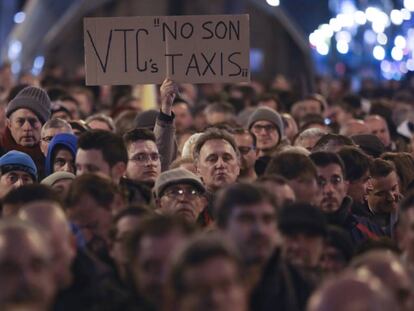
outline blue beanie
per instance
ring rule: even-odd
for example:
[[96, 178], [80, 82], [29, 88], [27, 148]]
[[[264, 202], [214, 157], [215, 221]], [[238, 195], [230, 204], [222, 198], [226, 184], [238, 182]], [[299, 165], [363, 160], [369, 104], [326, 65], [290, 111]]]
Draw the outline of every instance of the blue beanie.
[[0, 166], [1, 174], [7, 173], [11, 171], [22, 171], [27, 173], [31, 175], [34, 181], [38, 180], [37, 179], [37, 169], [35, 164], [31, 157], [27, 154], [16, 150], [12, 150], [7, 153], [0, 158]]

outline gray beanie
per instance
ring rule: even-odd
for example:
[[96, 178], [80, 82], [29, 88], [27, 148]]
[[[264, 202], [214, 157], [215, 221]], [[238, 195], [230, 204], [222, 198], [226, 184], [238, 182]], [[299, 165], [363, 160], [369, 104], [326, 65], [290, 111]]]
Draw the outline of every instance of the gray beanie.
[[24, 108], [33, 111], [37, 116], [43, 125], [50, 118], [51, 110], [51, 102], [49, 97], [46, 92], [42, 89], [37, 87], [32, 86], [28, 86], [19, 92], [8, 104], [6, 108], [6, 117], [10, 117], [11, 114], [16, 110]]
[[254, 123], [258, 121], [268, 121], [272, 123], [276, 126], [277, 132], [278, 130], [280, 138], [281, 140], [284, 136], [284, 125], [281, 116], [274, 110], [270, 108], [266, 107], [258, 107], [252, 114], [249, 118], [248, 121], [248, 129], [250, 130]]

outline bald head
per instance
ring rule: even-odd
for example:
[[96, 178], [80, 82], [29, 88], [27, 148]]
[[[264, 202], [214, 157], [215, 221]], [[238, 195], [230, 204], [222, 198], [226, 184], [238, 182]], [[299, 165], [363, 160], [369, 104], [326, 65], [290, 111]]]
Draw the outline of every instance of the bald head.
[[327, 282], [310, 297], [307, 311], [346, 311], [350, 310], [355, 311], [378, 311], [397, 310], [398, 306], [391, 293], [384, 287], [380, 281], [368, 273], [350, 273]]
[[371, 132], [369, 128], [363, 120], [353, 119], [352, 119], [348, 121], [341, 127], [340, 132], [340, 134], [345, 136], [350, 137], [354, 135], [367, 134], [371, 134]]
[[351, 262], [351, 266], [358, 271], [363, 270], [367, 270], [382, 281], [384, 285], [388, 287], [393, 293], [395, 297], [399, 302], [403, 310], [412, 310], [413, 305], [413, 294], [411, 281], [409, 277], [409, 273], [398, 257], [390, 251], [378, 250], [369, 252], [357, 257]]
[[73, 237], [65, 214], [60, 205], [55, 202], [49, 201], [37, 201], [23, 206], [18, 215], [21, 219], [29, 221], [44, 229], [47, 233], [54, 256], [54, 260], [53, 263], [56, 282], [59, 288], [66, 288], [72, 283], [72, 274], [70, 268], [75, 256], [75, 247], [73, 241]]
[[371, 134], [375, 135], [381, 140], [383, 144], [387, 147], [391, 144], [391, 140], [388, 126], [384, 118], [378, 115], [369, 115], [364, 120], [369, 129], [371, 133]]
[[61, 206], [55, 202], [49, 201], [37, 201], [24, 205], [20, 210], [18, 215], [20, 219], [27, 220], [49, 231], [55, 229], [59, 229], [65, 232], [70, 233], [68, 222]]

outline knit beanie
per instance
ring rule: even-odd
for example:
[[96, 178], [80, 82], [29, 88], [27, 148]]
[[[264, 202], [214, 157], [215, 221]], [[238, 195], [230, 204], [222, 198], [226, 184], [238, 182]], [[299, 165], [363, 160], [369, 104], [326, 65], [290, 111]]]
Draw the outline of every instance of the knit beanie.
[[74, 180], [76, 176], [70, 172], [58, 171], [48, 176], [41, 181], [41, 184], [45, 184], [46, 185], [51, 186], [58, 181], [65, 179], [67, 179]]
[[258, 107], [252, 114], [248, 120], [248, 129], [250, 130], [254, 123], [258, 121], [268, 121], [272, 123], [276, 126], [276, 128], [279, 133], [280, 138], [284, 137], [284, 127], [282, 119], [280, 115], [274, 110], [270, 108], [266, 107]]
[[0, 170], [2, 175], [11, 171], [22, 171], [27, 173], [31, 175], [34, 181], [38, 180], [37, 179], [37, 169], [35, 164], [31, 157], [27, 154], [16, 150], [12, 150], [7, 153], [0, 158]]
[[6, 108], [6, 117], [8, 117], [15, 111], [22, 108], [28, 109], [34, 112], [40, 120], [43, 125], [49, 118], [51, 113], [51, 102], [48, 95], [43, 89], [32, 86], [28, 86], [19, 92], [8, 104]]

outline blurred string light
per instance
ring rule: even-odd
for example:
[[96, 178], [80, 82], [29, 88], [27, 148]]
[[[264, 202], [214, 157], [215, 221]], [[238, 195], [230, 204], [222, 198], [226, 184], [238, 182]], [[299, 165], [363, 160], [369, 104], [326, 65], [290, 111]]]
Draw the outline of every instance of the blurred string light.
[[35, 57], [32, 68], [31, 73], [36, 76], [40, 74], [44, 65], [45, 61], [45, 60], [44, 56], [40, 55], [36, 57]]
[[396, 1], [370, 1], [368, 6], [363, 6], [362, 1], [350, 0], [330, 0], [330, 7], [334, 6], [335, 15], [330, 18], [329, 23], [320, 25], [316, 30], [309, 35], [309, 41], [312, 48], [322, 56], [335, 52], [341, 60], [347, 62], [347, 54], [353, 57], [348, 57], [349, 63], [355, 63], [356, 58], [361, 58], [360, 63], [364, 64], [369, 63], [373, 65], [377, 64], [382, 76], [387, 79], [399, 79], [409, 71], [414, 71], [414, 20], [413, 16], [414, 8], [414, 0], [399, 1], [401, 7], [397, 7]]
[[280, 0], [266, 0], [267, 4], [271, 6], [274, 6], [275, 7], [280, 5]]
[[14, 16], [13, 21], [14, 19], [14, 22], [18, 24], [23, 23], [26, 17], [26, 14], [23, 12], [17, 12]]

